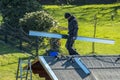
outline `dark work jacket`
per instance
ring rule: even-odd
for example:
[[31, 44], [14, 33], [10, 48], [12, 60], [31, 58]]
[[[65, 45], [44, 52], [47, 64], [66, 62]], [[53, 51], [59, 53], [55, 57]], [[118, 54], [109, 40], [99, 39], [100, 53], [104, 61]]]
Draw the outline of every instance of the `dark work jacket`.
[[73, 16], [71, 16], [69, 20], [68, 18], [68, 33], [70, 37], [76, 37], [77, 36], [78, 28], [78, 24], [76, 18]]

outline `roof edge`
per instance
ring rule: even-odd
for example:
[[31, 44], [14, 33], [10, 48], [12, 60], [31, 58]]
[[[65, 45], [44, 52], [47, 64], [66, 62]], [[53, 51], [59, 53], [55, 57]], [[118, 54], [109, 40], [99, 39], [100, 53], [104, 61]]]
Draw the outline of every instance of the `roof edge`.
[[45, 60], [43, 56], [39, 56], [38, 58], [40, 62], [48, 74], [52, 80], [58, 80], [57, 76], [56, 76], [50, 67]]

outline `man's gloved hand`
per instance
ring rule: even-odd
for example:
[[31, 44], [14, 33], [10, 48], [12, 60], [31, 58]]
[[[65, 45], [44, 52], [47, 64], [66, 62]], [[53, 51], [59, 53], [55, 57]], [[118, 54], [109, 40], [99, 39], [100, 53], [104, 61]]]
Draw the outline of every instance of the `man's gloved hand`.
[[73, 40], [74, 40], [78, 37], [75, 36], [73, 36]]

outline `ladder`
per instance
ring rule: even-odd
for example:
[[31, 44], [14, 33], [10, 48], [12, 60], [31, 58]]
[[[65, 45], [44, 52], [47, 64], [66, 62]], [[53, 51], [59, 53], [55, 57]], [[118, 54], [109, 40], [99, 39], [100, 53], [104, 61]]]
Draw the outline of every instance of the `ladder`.
[[[19, 58], [18, 63], [17, 73], [16, 76], [16, 80], [32, 80], [32, 75], [31, 62], [31, 57], [27, 58]], [[26, 66], [26, 67], [25, 68], [25, 66]]]

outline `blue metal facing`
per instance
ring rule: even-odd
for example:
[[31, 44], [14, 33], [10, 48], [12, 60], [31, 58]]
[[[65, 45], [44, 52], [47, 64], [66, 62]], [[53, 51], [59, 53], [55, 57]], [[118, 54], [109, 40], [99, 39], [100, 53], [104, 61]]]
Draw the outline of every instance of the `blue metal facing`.
[[[41, 32], [35, 31], [31, 31], [30, 30], [29, 35], [34, 36], [39, 36], [53, 38], [59, 38], [59, 39], [63, 38], [67, 38], [67, 35], [59, 34], [53, 33]], [[76, 40], [86, 41], [91, 42], [105, 43], [108, 44], [114, 44], [115, 41], [114, 40], [110, 40], [106, 39], [96, 38], [84, 37], [78, 36]]]
[[88, 68], [81, 62], [79, 58], [74, 58], [75, 61], [84, 72], [88, 75], [90, 74], [90, 72]]
[[43, 32], [34, 31], [30, 31], [29, 34], [29, 35], [34, 36], [39, 36], [52, 38], [62, 38], [62, 35], [58, 34], [49, 33]]
[[91, 72], [90, 71], [82, 62], [80, 59], [81, 58], [76, 57], [78, 58], [74, 58], [74, 59], [76, 63], [79, 67], [79, 68], [81, 71], [80, 70], [80, 75], [82, 79], [86, 78], [89, 74], [90, 75]]

